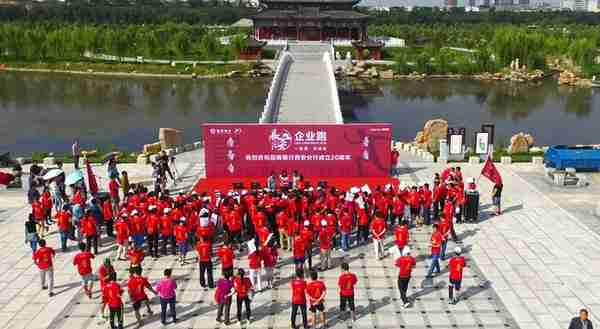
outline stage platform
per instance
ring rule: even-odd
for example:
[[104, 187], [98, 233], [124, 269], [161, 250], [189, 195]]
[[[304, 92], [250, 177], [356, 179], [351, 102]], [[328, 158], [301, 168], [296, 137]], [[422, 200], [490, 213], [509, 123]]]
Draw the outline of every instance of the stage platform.
[[[392, 184], [396, 186], [399, 184], [399, 179], [392, 177], [305, 177], [305, 182], [308, 182], [314, 187], [318, 186], [319, 182], [326, 182], [329, 188], [334, 187], [343, 190], [347, 190], [352, 187], [360, 187], [366, 184], [373, 190], [378, 186], [382, 187], [388, 184]], [[266, 188], [267, 177], [248, 177], [246, 178], [201, 178], [196, 184], [194, 190], [198, 193], [207, 192], [212, 193], [216, 190], [222, 191], [228, 191], [234, 189], [234, 184], [242, 183], [243, 189], [250, 190], [253, 182], [258, 182], [261, 188]]]

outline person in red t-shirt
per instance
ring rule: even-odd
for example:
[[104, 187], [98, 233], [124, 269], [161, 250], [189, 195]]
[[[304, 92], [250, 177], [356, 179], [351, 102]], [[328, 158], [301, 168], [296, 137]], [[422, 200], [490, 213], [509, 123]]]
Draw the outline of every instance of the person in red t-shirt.
[[157, 207], [154, 205], [150, 205], [148, 208], [149, 213], [147, 217], [146, 224], [147, 239], [148, 251], [149, 255], [156, 259], [159, 253], [159, 241], [160, 223], [160, 219], [157, 213]]
[[381, 260], [385, 255], [384, 242], [385, 234], [387, 230], [386, 228], [386, 224], [383, 218], [383, 214], [379, 212], [375, 217], [371, 224], [371, 230], [373, 237], [373, 243], [376, 259]]
[[341, 246], [342, 250], [347, 251], [350, 249], [351, 243], [350, 239], [353, 226], [353, 221], [352, 216], [349, 211], [348, 208], [344, 208], [342, 214], [340, 218], [340, 224]]
[[274, 268], [277, 262], [277, 256], [278, 258], [277, 250], [274, 245], [276, 245], [272, 239], [266, 246], [262, 247], [261, 252], [261, 257], [263, 262], [264, 270], [264, 281], [266, 287], [272, 289], [273, 287]]
[[347, 304], [348, 305], [352, 316], [352, 320], [355, 321], [356, 319], [356, 315], [354, 299], [354, 287], [358, 281], [357, 276], [349, 271], [349, 267], [348, 263], [342, 263], [341, 266], [342, 271], [343, 271], [338, 280], [338, 286], [340, 290], [340, 310], [342, 313], [346, 311]]
[[441, 231], [438, 224], [433, 224], [434, 231], [430, 239], [431, 245], [431, 264], [428, 271], [427, 278], [431, 278], [434, 271], [437, 270], [438, 274], [440, 271], [439, 259], [443, 241], [444, 239]]
[[117, 260], [125, 260], [128, 250], [130, 230], [129, 231], [129, 226], [126, 220], [126, 216], [124, 213], [117, 221], [115, 225], [116, 237], [116, 243], [118, 247], [117, 250]]
[[262, 249], [258, 247], [258, 244], [255, 240], [255, 244], [256, 248], [255, 251], [249, 254], [248, 257], [249, 270], [250, 280], [252, 284], [256, 291], [261, 291], [262, 289], [261, 277], [262, 257]]
[[81, 231], [86, 240], [87, 247], [89, 252], [93, 248], [94, 254], [98, 255], [98, 246], [99, 242], [98, 235], [98, 230], [96, 220], [90, 210], [88, 210], [85, 215], [80, 222]]
[[237, 319], [241, 326], [242, 322], [242, 307], [245, 303], [246, 313], [246, 319], [249, 324], [251, 320], [251, 314], [250, 299], [249, 295], [252, 291], [253, 287], [251, 281], [245, 276], [245, 271], [241, 267], [238, 271], [238, 276], [234, 277], [233, 283], [236, 294], [237, 314]]
[[459, 297], [460, 292], [463, 274], [463, 270], [466, 265], [465, 257], [461, 256], [462, 252], [461, 247], [455, 247], [455, 256], [450, 259], [448, 264], [449, 270], [449, 303], [455, 304], [458, 303], [460, 296]]
[[426, 225], [430, 225], [431, 221], [431, 212], [433, 200], [433, 194], [429, 187], [429, 183], [425, 183], [423, 187], [422, 194], [422, 215], [424, 219], [424, 221]]
[[307, 284], [304, 278], [304, 273], [302, 269], [296, 269], [296, 273], [295, 278], [291, 281], [292, 299], [291, 322], [291, 327], [296, 329], [296, 317], [299, 309], [301, 311], [302, 319], [304, 328], [308, 328], [307, 314], [306, 301], [306, 296]]
[[106, 227], [107, 236], [112, 237], [114, 237], [113, 229], [114, 221], [114, 214], [110, 200], [107, 200], [102, 203], [102, 211], [103, 215], [104, 223]]
[[320, 224], [321, 224], [321, 229], [319, 233], [320, 265], [320, 270], [323, 271], [327, 270], [331, 265], [331, 251], [333, 244], [333, 237], [335, 233], [335, 227], [328, 225], [327, 220], [322, 220]]
[[130, 262], [130, 268], [139, 268], [141, 274], [142, 263], [144, 259], [145, 255], [144, 251], [140, 248], [134, 246], [134, 248], [130, 250], [129, 249], [128, 255]]
[[234, 262], [235, 256], [233, 250], [229, 244], [224, 244], [217, 252], [217, 256], [220, 258], [222, 271], [222, 272], [224, 276], [226, 272], [230, 275], [228, 276], [233, 276], [233, 272]]
[[[38, 241], [40, 248], [36, 250], [33, 254], [33, 261], [38, 267], [40, 271], [41, 285], [43, 290], [48, 289], [50, 297], [54, 296], [53, 290], [54, 284], [53, 259], [55, 255], [55, 251], [51, 248], [46, 246], [46, 242], [43, 238]], [[50, 285], [46, 286], [46, 277], [48, 277], [49, 284]]]
[[299, 233], [299, 234], [302, 238], [304, 241], [305, 254], [305, 258], [308, 262], [309, 269], [312, 269], [313, 238], [315, 234], [311, 228], [310, 225], [310, 221], [306, 220], [305, 220], [303, 224], [303, 226]]
[[[358, 218], [358, 244], [368, 244], [369, 226], [369, 218], [364, 207], [364, 202], [358, 204], [357, 216]], [[359, 197], [357, 194], [355, 197], [355, 203]]]
[[200, 275], [200, 283], [201, 287], [205, 288], [207, 287], [206, 283], [208, 282], [208, 287], [212, 289], [214, 286], [213, 275], [212, 252], [212, 245], [211, 241], [203, 238], [200, 238], [196, 246], [196, 250], [198, 255], [198, 259]]
[[115, 325], [115, 317], [117, 320], [119, 329], [123, 329], [123, 311], [122, 290], [120, 286], [116, 281], [116, 273], [114, 272], [110, 274], [108, 283], [103, 287], [102, 292], [103, 299], [109, 307], [110, 317], [110, 323], [111, 329], [117, 328]]
[[324, 303], [327, 292], [326, 291], [326, 287], [323, 281], [318, 280], [318, 276], [317, 272], [313, 270], [311, 273], [311, 282], [307, 286], [307, 295], [309, 299], [311, 316], [311, 326], [317, 328], [317, 311], [321, 312], [321, 324], [322, 328], [326, 328], [326, 316], [325, 307]]
[[409, 236], [409, 231], [408, 226], [406, 222], [401, 222], [401, 224], [400, 225], [396, 227], [394, 234], [395, 238], [395, 243], [398, 248], [398, 250], [402, 251], [404, 247], [408, 244]]
[[297, 235], [294, 237], [293, 244], [293, 254], [294, 262], [296, 269], [298, 269], [303, 270], [304, 268], [305, 256], [306, 256], [307, 242], [302, 236], [303, 235]]
[[116, 176], [112, 176], [114, 177], [110, 177], [110, 180], [108, 186], [111, 204], [112, 205], [113, 213], [115, 214], [119, 212], [119, 204], [120, 200], [119, 191], [120, 186], [118, 182], [118, 177]]
[[57, 220], [57, 224], [59, 232], [61, 244], [61, 250], [66, 253], [67, 249], [67, 244], [69, 235], [71, 228], [71, 219], [72, 215], [69, 211], [69, 206], [65, 205], [62, 210], [61, 210], [54, 215]]
[[172, 256], [176, 254], [176, 244], [175, 239], [173, 235], [173, 220], [170, 214], [172, 208], [166, 208], [163, 210], [164, 214], [160, 220], [160, 233], [162, 242], [162, 246], [161, 250], [164, 255], [167, 255], [167, 246], [170, 242], [172, 252]]
[[399, 268], [398, 285], [401, 298], [403, 303], [403, 307], [408, 307], [410, 304], [406, 294], [409, 284], [411, 277], [411, 273], [414, 266], [416, 266], [416, 259], [410, 255], [410, 249], [408, 246], [404, 246], [402, 250], [402, 256], [396, 259], [395, 265]]
[[48, 229], [44, 219], [45, 215], [45, 212], [41, 202], [36, 199], [31, 204], [32, 209], [32, 213], [38, 225], [38, 235], [43, 238]]
[[80, 253], [76, 254], [73, 260], [73, 265], [77, 267], [78, 272], [82, 279], [82, 283], [84, 291], [89, 298], [92, 299], [93, 281], [93, 277], [92, 270], [91, 261], [95, 256], [87, 250], [85, 243], [80, 243], [79, 245]]
[[286, 211], [282, 210], [276, 216], [276, 222], [278, 227], [279, 235], [279, 242], [282, 250], [286, 251], [291, 249], [290, 237], [288, 234], [288, 225], [289, 219]]
[[174, 229], [174, 234], [176, 242], [178, 247], [179, 253], [179, 260], [182, 266], [185, 265], [185, 260], [187, 253], [188, 241], [188, 233], [187, 229], [185, 225], [185, 216], [179, 219], [179, 223]]
[[127, 283], [128, 291], [130, 298], [139, 327], [143, 326], [142, 317], [140, 313], [140, 309], [143, 303], [145, 303], [147, 310], [148, 316], [153, 314], [148, 297], [145, 292], [145, 288], [149, 290], [155, 295], [157, 295], [157, 293], [152, 287], [148, 281], [148, 279], [142, 276], [140, 270], [131, 268], [130, 271], [130, 277]]

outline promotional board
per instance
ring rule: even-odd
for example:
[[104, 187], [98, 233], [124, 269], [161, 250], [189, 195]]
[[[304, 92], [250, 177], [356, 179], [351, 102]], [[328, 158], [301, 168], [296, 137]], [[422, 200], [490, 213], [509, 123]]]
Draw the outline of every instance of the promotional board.
[[207, 178], [228, 177], [266, 177], [272, 172], [280, 173], [284, 169], [291, 175], [292, 171], [296, 170], [306, 177], [380, 177], [389, 176], [390, 166], [391, 124], [237, 124], [233, 123], [223, 124], [210, 124], [203, 125], [206, 174]]

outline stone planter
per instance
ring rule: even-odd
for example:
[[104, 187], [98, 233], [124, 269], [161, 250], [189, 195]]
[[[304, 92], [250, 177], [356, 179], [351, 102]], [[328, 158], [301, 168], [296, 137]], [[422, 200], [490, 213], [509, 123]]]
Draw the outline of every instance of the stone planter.
[[543, 165], [544, 163], [544, 158], [542, 157], [532, 157], [532, 161], [531, 159], [533, 165]]
[[469, 158], [469, 164], [479, 164], [480, 162], [480, 158], [476, 156], [472, 156], [470, 157]]
[[512, 164], [512, 157], [508, 156], [502, 156], [501, 159], [501, 164], [505, 165], [509, 165]]

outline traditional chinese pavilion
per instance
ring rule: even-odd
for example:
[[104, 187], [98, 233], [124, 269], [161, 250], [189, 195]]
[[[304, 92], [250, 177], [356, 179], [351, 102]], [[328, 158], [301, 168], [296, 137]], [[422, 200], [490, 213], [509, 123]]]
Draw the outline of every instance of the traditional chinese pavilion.
[[254, 37], [259, 40], [276, 40], [281, 39], [307, 41], [323, 41], [335, 39], [340, 40], [356, 41], [367, 40], [367, 21], [369, 16], [356, 11], [352, 8], [361, 0], [261, 0], [260, 7], [260, 12], [252, 17], [254, 25]]

